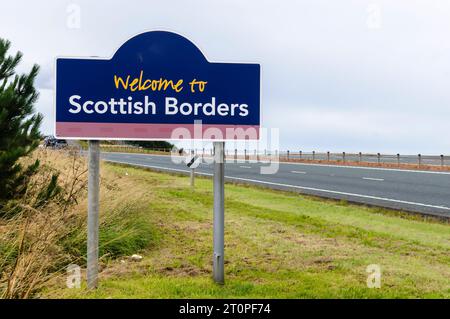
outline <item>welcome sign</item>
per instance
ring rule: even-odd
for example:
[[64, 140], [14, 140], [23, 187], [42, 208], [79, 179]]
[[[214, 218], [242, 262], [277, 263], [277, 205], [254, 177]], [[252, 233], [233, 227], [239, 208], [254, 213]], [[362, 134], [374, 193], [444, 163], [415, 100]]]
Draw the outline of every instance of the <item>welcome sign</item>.
[[[258, 139], [260, 123], [260, 64], [224, 63], [210, 63], [192, 42], [174, 32], [154, 31], [138, 35], [125, 42], [117, 51], [111, 59], [89, 58], [56, 58], [56, 136], [60, 138], [89, 139], [118, 139], [131, 140], [146, 139], [153, 140], [162, 139], [197, 138], [216, 140], [241, 139]], [[201, 122], [200, 133], [196, 132], [198, 122]]]

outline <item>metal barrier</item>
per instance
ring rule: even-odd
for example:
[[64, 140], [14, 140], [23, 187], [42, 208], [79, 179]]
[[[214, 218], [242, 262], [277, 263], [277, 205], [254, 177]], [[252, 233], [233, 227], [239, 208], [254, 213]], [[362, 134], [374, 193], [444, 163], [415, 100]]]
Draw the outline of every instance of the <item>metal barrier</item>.
[[[294, 151], [288, 150], [284, 151], [263, 149], [265, 150], [251, 149], [247, 149], [239, 150], [234, 148], [229, 150], [227, 149], [225, 154], [227, 158], [237, 159], [239, 158], [247, 160], [261, 160], [270, 159], [275, 156], [281, 161], [318, 162], [341, 163], [345, 164], [356, 163], [363, 163], [377, 165], [389, 164], [389, 166], [407, 164], [421, 166], [450, 166], [450, 155], [425, 155], [421, 154], [413, 155], [370, 153], [364, 153], [360, 152], [356, 153], [340, 152], [342, 153], [324, 152], [318, 152], [314, 151], [306, 152], [302, 150]], [[101, 151], [132, 153], [154, 153], [169, 154], [172, 150], [168, 148], [144, 148], [136, 146], [120, 145], [111, 145], [100, 145]], [[188, 154], [192, 151], [203, 156], [213, 156], [213, 149], [209, 148], [202, 148], [200, 149], [182, 149], [183, 154]]]

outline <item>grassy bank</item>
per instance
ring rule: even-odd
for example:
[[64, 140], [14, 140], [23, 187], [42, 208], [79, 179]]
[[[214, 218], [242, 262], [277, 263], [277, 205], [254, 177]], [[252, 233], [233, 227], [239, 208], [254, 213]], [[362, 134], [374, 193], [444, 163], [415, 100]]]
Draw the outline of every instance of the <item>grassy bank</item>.
[[[34, 298], [51, 282], [56, 281], [65, 276], [65, 270], [68, 264], [74, 263], [84, 267], [86, 262], [86, 217], [87, 203], [86, 198], [87, 174], [86, 159], [79, 157], [79, 152], [73, 152], [69, 150], [59, 151], [40, 149], [27, 158], [23, 158], [23, 162], [32, 162], [36, 159], [40, 159], [40, 167], [30, 180], [28, 189], [24, 195], [10, 202], [7, 212], [0, 216], [0, 298]], [[158, 243], [158, 228], [153, 224], [148, 222], [146, 207], [145, 192], [134, 191], [131, 195], [121, 191], [119, 187], [135, 187], [135, 182], [130, 180], [131, 184], [123, 180], [118, 188], [116, 173], [105, 170], [102, 175], [102, 212], [100, 220], [100, 262], [102, 267], [119, 257], [130, 255], [142, 249], [148, 249]], [[47, 186], [52, 184], [58, 185], [51, 193]], [[43, 201], [43, 194], [51, 194]]]
[[[124, 223], [139, 216], [139, 225], [149, 227], [150, 239], [135, 252], [144, 255], [142, 262], [133, 262], [124, 257], [106, 259], [100, 277], [100, 288], [94, 291], [64, 288], [65, 278], [61, 276], [52, 281], [42, 293], [42, 297], [71, 298], [251, 298], [267, 297], [278, 298], [446, 298], [450, 297], [450, 228], [449, 224], [406, 218], [377, 209], [322, 200], [287, 192], [226, 184], [226, 231], [225, 235], [226, 283], [223, 287], [214, 284], [211, 279], [212, 237], [212, 182], [208, 179], [197, 178], [195, 191], [189, 189], [187, 177], [164, 174], [135, 168], [102, 163], [102, 192], [101, 215], [114, 211], [121, 215]], [[381, 289], [368, 289], [366, 267], [370, 264], [379, 264], [382, 271]], [[101, 245], [114, 238], [114, 232], [107, 238], [101, 238]], [[121, 232], [128, 227], [119, 227]]]

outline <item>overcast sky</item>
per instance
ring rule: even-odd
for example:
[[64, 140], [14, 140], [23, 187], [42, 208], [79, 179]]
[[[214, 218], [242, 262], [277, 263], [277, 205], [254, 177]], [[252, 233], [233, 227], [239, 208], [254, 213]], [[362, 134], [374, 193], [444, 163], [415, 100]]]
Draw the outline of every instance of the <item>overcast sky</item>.
[[262, 65], [262, 123], [264, 127], [280, 128], [280, 145], [282, 149], [327, 151], [449, 154], [450, 147], [450, 0], [402, 0], [368, 1], [362, 0], [254, 1], [172, 1], [111, 1], [28, 1], [2, 1], [0, 8], [0, 36], [12, 41], [14, 50], [20, 50], [25, 55], [19, 71], [27, 71], [34, 62], [42, 67], [37, 84], [41, 96], [35, 108], [45, 116], [42, 132], [49, 133], [53, 131], [54, 120], [53, 109], [54, 60], [56, 56], [91, 56], [110, 57], [120, 45], [130, 37], [142, 32], [161, 29], [177, 32], [195, 42], [210, 61], [257, 62]]

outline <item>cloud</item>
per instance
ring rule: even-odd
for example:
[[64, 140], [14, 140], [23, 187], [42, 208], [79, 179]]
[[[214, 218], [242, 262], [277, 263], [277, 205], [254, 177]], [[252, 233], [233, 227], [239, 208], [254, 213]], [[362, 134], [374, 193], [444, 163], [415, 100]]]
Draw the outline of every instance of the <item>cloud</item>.
[[314, 106], [306, 105], [282, 107], [291, 115], [287, 118], [276, 117], [277, 111], [272, 109], [267, 116], [273, 118], [273, 127], [280, 127], [280, 138], [286, 145], [290, 145], [287, 149], [310, 151], [359, 152], [417, 154], [415, 153], [442, 154], [435, 149], [445, 150], [450, 148], [450, 141], [442, 137], [447, 135], [448, 127], [448, 116], [439, 118], [425, 109], [414, 113], [408, 113], [392, 110], [388, 113], [380, 113], [375, 109], [371, 111], [363, 110], [346, 110], [324, 111]]
[[53, 134], [54, 130], [54, 100], [53, 102], [54, 96], [52, 89], [41, 89], [40, 92], [39, 98], [35, 106], [35, 110], [40, 113], [45, 115], [43, 122], [41, 126], [41, 130], [43, 134], [48, 135]]
[[[0, 27], [3, 37], [11, 39], [15, 48], [24, 52], [24, 67], [37, 63], [43, 66], [38, 86], [46, 91], [52, 87], [50, 78], [53, 73], [54, 56], [93, 56], [110, 57], [119, 46], [131, 36], [146, 30], [164, 29], [177, 32], [187, 37], [200, 47], [210, 61], [261, 62], [263, 78], [263, 118], [265, 126], [278, 126], [283, 128], [281, 148], [298, 148], [298, 144], [327, 149], [362, 148], [375, 151], [426, 152], [439, 154], [449, 149], [442, 126], [450, 114], [450, 94], [447, 86], [450, 81], [450, 43], [448, 39], [450, 28], [450, 2], [441, 0], [416, 1], [398, 0], [286, 1], [282, 2], [266, 1], [144, 1], [128, 0], [125, 5], [122, 1], [95, 2], [91, 1], [57, 1], [34, 2], [20, 0], [3, 3], [0, 15]], [[80, 7], [80, 28], [67, 28], [67, 6], [73, 2]], [[368, 5], [375, 5], [380, 14], [380, 28], [370, 28], [368, 22], [371, 13]], [[296, 124], [306, 118], [315, 123], [309, 134]], [[52, 125], [54, 119], [49, 107], [39, 102], [46, 116], [46, 125]], [[332, 121], [345, 124], [331, 125]]]

